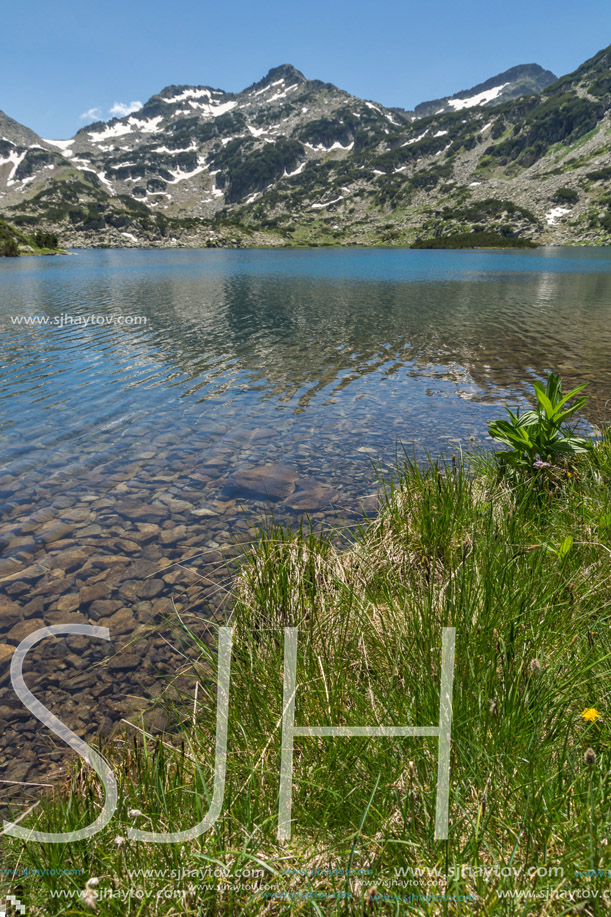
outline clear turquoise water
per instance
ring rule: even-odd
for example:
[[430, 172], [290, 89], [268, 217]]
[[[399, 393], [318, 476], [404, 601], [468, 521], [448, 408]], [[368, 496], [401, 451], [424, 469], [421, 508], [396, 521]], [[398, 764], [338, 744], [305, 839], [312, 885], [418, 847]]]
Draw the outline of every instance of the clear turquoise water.
[[[502, 414], [502, 404], [524, 402], [532, 380], [547, 370], [560, 371], [568, 383], [589, 382], [589, 419], [596, 423], [611, 414], [611, 255], [607, 249], [570, 249], [511, 252], [442, 252], [395, 250], [245, 251], [80, 251], [69, 257], [0, 259], [0, 642], [16, 645], [23, 635], [18, 617], [29, 631], [44, 624], [84, 619], [109, 624], [115, 649], [171, 600], [179, 610], [215, 608], [230, 546], [253, 537], [252, 520], [271, 508], [276, 518], [295, 522], [304, 493], [315, 522], [349, 523], [377, 486], [372, 462], [391, 469], [400, 443], [418, 456], [444, 454], [486, 443], [487, 421]], [[64, 660], [65, 646], [43, 646], [32, 662], [33, 681], [91, 734], [129, 709], [128, 700], [154, 688], [158, 672], [174, 672], [182, 664], [163, 636], [136, 644], [143, 665], [111, 679], [101, 693], [90, 694], [81, 675], [103, 650], [82, 648]], [[0, 723], [8, 745], [22, 744], [38, 756], [36, 724], [9, 718]], [[252, 490], [238, 472], [263, 467], [267, 483]], [[16, 704], [7, 679], [0, 686], [0, 706]], [[106, 323], [112, 317], [144, 316], [147, 324]], [[16, 316], [48, 318], [48, 324], [18, 324]], [[17, 759], [9, 746], [0, 756], [0, 769]], [[90, 315], [101, 317], [105, 324], [75, 324]], [[92, 668], [92, 684], [104, 676]]]
[[[592, 419], [600, 419], [611, 391], [611, 257], [607, 249], [553, 249], [524, 252], [431, 252], [384, 250], [262, 251], [80, 251], [73, 257], [0, 261], [0, 334], [2, 361], [0, 428], [5, 461], [16, 472], [42, 462], [57, 474], [84, 455], [129, 462], [145, 437], [181, 428], [218, 445], [259, 426], [275, 431], [251, 458], [232, 446], [231, 464], [281, 454], [283, 461], [341, 483], [368, 466], [368, 455], [391, 459], [397, 442], [433, 453], [483, 437], [487, 420], [499, 413], [499, 403], [522, 398], [531, 379], [548, 369], [558, 369], [570, 380], [590, 381]], [[11, 315], [44, 315], [52, 321], [66, 315], [145, 315], [147, 326], [37, 327], [11, 324]], [[375, 452], [355, 454], [358, 446]]]

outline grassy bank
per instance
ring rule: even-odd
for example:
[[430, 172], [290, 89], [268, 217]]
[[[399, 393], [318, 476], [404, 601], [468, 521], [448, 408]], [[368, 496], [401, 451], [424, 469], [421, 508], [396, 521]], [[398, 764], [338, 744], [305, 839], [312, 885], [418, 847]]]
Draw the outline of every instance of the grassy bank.
[[[576, 914], [568, 898], [506, 900], [507, 892], [578, 894], [588, 914], [605, 913], [602, 898], [610, 879], [581, 877], [579, 871], [610, 869], [609, 702], [611, 590], [611, 437], [606, 434], [593, 451], [553, 468], [542, 467], [520, 477], [502, 475], [492, 458], [422, 468], [406, 463], [385, 493], [379, 515], [364, 522], [346, 545], [325, 534], [268, 527], [239, 572], [230, 623], [234, 628], [224, 809], [214, 827], [197, 840], [182, 844], [145, 844], [124, 839], [130, 827], [168, 832], [189, 827], [205, 816], [211, 800], [216, 727], [215, 655], [201, 642], [201, 690], [195, 717], [192, 695], [176, 708], [185, 725], [180, 737], [121, 739], [105, 752], [119, 778], [119, 807], [109, 827], [87, 842], [46, 845], [3, 840], [3, 869], [80, 870], [79, 874], [13, 878], [2, 885], [27, 904], [27, 915], [86, 914], [94, 908], [104, 915], [347, 914]], [[292, 840], [277, 841], [285, 625], [299, 628], [296, 722], [301, 725], [437, 725], [438, 719], [442, 627], [457, 628], [448, 841], [434, 841], [437, 740], [433, 738], [299, 738], [295, 740]], [[89, 824], [99, 814], [104, 795], [90, 768], [76, 769], [72, 785], [42, 802], [22, 823], [41, 830], [66, 831]], [[417, 896], [446, 894], [446, 900], [420, 901]], [[138, 870], [160, 870], [145, 878]], [[53, 897], [62, 890], [78, 897]], [[598, 904], [583, 895], [599, 893]]]
[[64, 254], [63, 250], [58, 247], [58, 239], [55, 234], [38, 230], [28, 234], [8, 223], [0, 219], [0, 257], [17, 257], [27, 255], [49, 255]]

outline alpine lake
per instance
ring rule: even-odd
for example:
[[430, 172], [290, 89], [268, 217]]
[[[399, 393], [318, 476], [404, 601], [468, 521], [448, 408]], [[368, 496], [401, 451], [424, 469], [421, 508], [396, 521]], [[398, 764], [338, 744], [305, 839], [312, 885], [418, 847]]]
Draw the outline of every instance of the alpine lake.
[[110, 643], [81, 636], [47, 638], [30, 651], [24, 669], [26, 684], [41, 701], [86, 741], [143, 724], [153, 734], [168, 727], [169, 703], [206, 677], [191, 661], [185, 625], [206, 636], [228, 614], [236, 565], [264, 523], [336, 528], [340, 540], [376, 509], [378, 486], [407, 454], [419, 461], [493, 447], [486, 426], [510, 405], [526, 406], [531, 383], [549, 370], [561, 373], [565, 388], [588, 382], [587, 420], [595, 426], [609, 419], [611, 400], [611, 254], [610, 249], [546, 248], [526, 251], [418, 251], [385, 249], [251, 250], [78, 250], [64, 257], [0, 259], [0, 450], [0, 798], [17, 800], [45, 775], [59, 773], [73, 756], [16, 699], [8, 672], [13, 649], [27, 634], [46, 625], [81, 623], [109, 627]]

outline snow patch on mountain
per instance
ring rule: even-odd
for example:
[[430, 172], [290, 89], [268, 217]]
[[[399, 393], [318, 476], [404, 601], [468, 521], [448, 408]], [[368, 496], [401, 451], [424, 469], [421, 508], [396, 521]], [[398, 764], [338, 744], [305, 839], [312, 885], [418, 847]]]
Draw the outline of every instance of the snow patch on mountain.
[[19, 154], [15, 149], [4, 160], [0, 160], [0, 165], [4, 165], [12, 163], [13, 167], [10, 172], [6, 184], [8, 186], [16, 183], [14, 177], [19, 166], [27, 154], [27, 150]]
[[51, 140], [45, 139], [44, 141], [45, 143], [59, 148], [62, 152], [64, 156], [69, 158], [73, 156], [74, 154], [70, 147], [74, 142], [74, 138], [67, 140]]
[[[504, 83], [467, 98], [452, 98], [448, 99], [448, 104], [456, 111], [480, 105], [485, 105], [497, 98], [505, 87], [510, 84]], [[440, 109], [438, 113], [442, 113], [445, 109]]]
[[131, 117], [128, 119], [128, 123], [133, 129], [141, 131], [145, 133], [158, 133], [161, 129], [160, 124], [163, 119], [161, 115], [147, 120], [141, 120]]
[[329, 152], [334, 150], [351, 151], [354, 147], [354, 141], [345, 146], [338, 142], [340, 141], [335, 141], [332, 145], [327, 147], [323, 144], [314, 145], [307, 143], [304, 145], [311, 150], [317, 152]]
[[79, 166], [80, 171], [93, 173], [108, 189], [111, 196], [116, 196], [116, 192], [113, 187], [110, 181], [106, 177], [105, 172], [99, 172], [95, 169], [88, 166]]
[[428, 129], [423, 132], [423, 133], [416, 137], [408, 140], [404, 143], [403, 142], [402, 147], [413, 144], [418, 142], [424, 138], [428, 132]]
[[298, 88], [298, 84], [293, 84], [285, 89], [276, 93], [270, 97], [267, 101], [272, 102], [285, 97], [292, 91]]
[[315, 203], [311, 205], [311, 209], [320, 209], [328, 207], [334, 204], [339, 202], [344, 199], [343, 195], [335, 199], [324, 203]]
[[221, 103], [213, 100], [209, 103], [203, 103], [191, 101], [189, 103], [192, 109], [193, 109], [205, 116], [218, 117], [230, 111], [236, 107], [238, 103], [236, 101], [232, 101]]
[[131, 132], [131, 127], [126, 123], [117, 122], [116, 124], [107, 126], [104, 130], [100, 131], [89, 132], [88, 135], [92, 142], [98, 143], [111, 138], [122, 136]]
[[292, 177], [297, 175], [301, 173], [306, 166], [306, 162], [304, 161], [293, 171], [287, 173], [285, 169], [283, 177]]
[[190, 99], [207, 98], [211, 100], [213, 95], [223, 95], [220, 91], [211, 90], [207, 88], [187, 88], [178, 94], [167, 98], [163, 96], [161, 97], [162, 101], [168, 104], [175, 104]]
[[558, 220], [562, 217], [570, 212], [570, 208], [560, 206], [553, 208], [547, 213], [545, 218], [549, 226], [555, 225]]
[[167, 181], [168, 184], [175, 184], [194, 177], [207, 169], [206, 165], [198, 165], [195, 169], [190, 172], [185, 172], [179, 169], [177, 170], [168, 170], [173, 177], [171, 181]]
[[269, 84], [265, 86], [261, 89], [251, 94], [253, 98], [258, 96], [268, 91], [273, 87], [281, 85], [285, 83], [285, 79], [282, 78]]
[[129, 117], [126, 121], [119, 121], [113, 125], [109, 124], [102, 130], [87, 133], [91, 141], [95, 143], [100, 143], [109, 139], [124, 136], [133, 132], [138, 131], [144, 133], [158, 133], [162, 131], [160, 124], [163, 119], [161, 115], [153, 118], [142, 120], [133, 117]]
[[179, 149], [171, 149], [166, 146], [162, 145], [154, 148], [151, 152], [160, 153], [174, 155], [193, 151], [197, 149], [197, 144], [193, 141], [188, 147]]
[[247, 129], [254, 137], [258, 137], [265, 133], [269, 133], [269, 128], [256, 128], [249, 124], [247, 124]]

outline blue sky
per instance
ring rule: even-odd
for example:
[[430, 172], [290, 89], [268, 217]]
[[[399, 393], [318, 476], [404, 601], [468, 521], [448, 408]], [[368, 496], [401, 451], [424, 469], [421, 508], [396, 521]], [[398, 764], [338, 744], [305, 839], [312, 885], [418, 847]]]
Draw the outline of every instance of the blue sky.
[[307, 76], [328, 81], [359, 96], [391, 106], [413, 107], [418, 102], [465, 89], [515, 64], [536, 62], [562, 76], [611, 42], [611, 3], [607, 0], [589, 0], [583, 5], [571, 0], [513, 0], [508, 4], [489, 0], [380, 0], [311, 0], [307, 3], [275, 0], [182, 1], [172, 5], [154, 0], [109, 0], [93, 5], [72, 0], [4, 4], [0, 37], [0, 109], [48, 138], [67, 138], [99, 113], [105, 118], [136, 100], [142, 102], [168, 84], [203, 84], [236, 92], [263, 76], [271, 66], [291, 62]]

